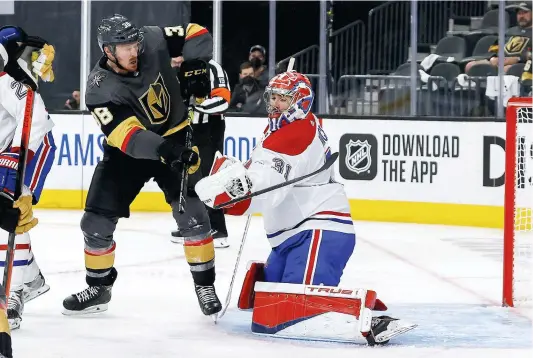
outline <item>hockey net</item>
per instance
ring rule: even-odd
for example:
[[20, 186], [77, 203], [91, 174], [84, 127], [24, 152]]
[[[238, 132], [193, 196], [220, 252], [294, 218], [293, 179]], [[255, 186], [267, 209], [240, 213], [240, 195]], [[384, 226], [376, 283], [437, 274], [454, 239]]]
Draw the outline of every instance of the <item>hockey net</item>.
[[512, 307], [519, 306], [531, 307], [533, 303], [532, 256], [533, 233], [532, 220], [533, 196], [533, 126], [532, 103], [531, 98], [512, 98], [508, 103], [506, 115], [506, 125], [505, 173], [504, 235], [503, 305]]

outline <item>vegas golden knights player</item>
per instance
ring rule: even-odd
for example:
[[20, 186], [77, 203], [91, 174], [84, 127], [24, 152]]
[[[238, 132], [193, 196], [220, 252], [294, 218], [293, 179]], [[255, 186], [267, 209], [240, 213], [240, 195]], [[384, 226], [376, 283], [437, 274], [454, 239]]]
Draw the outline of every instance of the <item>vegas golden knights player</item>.
[[[205, 207], [193, 191], [194, 185], [202, 177], [199, 170], [200, 160], [197, 149], [185, 147], [186, 132], [191, 129], [175, 72], [171, 67], [171, 57], [180, 57], [187, 46], [195, 46], [207, 30], [195, 24], [171, 27], [144, 26], [138, 29], [126, 18], [119, 14], [101, 21], [97, 34], [99, 46], [103, 52], [103, 56], [89, 75], [86, 98], [87, 106], [106, 137], [103, 160], [96, 167], [89, 190], [81, 226], [85, 242], [86, 289], [68, 297], [63, 302], [64, 314], [71, 315], [105, 311], [111, 298], [112, 286], [117, 277], [117, 271], [114, 267], [115, 243], [113, 236], [119, 218], [130, 217], [129, 207], [146, 182], [153, 178], [164, 193], [166, 201], [172, 208], [172, 213], [185, 238], [184, 250], [192, 275], [195, 289], [202, 312], [208, 316], [220, 311], [221, 305], [214, 288], [215, 275], [213, 242], [209, 220]], [[189, 175], [184, 214], [178, 210], [180, 198], [181, 170], [183, 165], [187, 166]]]

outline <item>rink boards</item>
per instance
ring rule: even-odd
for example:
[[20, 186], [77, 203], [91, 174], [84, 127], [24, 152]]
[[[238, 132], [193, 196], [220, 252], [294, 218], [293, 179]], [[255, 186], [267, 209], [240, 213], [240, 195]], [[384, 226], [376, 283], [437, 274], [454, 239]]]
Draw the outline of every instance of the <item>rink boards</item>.
[[[505, 136], [505, 123], [462, 121], [323, 118], [323, 125], [333, 151], [340, 151], [340, 157], [335, 165], [336, 179], [345, 185], [345, 189], [350, 200], [353, 217], [358, 220], [404, 222], [495, 227], [503, 227]], [[102, 157], [102, 142], [104, 138], [92, 117], [87, 114], [51, 114], [56, 125], [53, 131], [57, 148], [54, 166], [48, 177], [39, 207], [44, 208], [82, 208], [95, 166]], [[266, 124], [266, 118], [251, 117], [226, 117], [225, 153], [241, 160], [247, 160], [255, 144], [259, 141]], [[139, 211], [170, 211], [156, 183], [149, 181], [130, 209]], [[533, 163], [533, 130], [528, 130], [529, 137], [525, 138], [524, 160], [530, 168]], [[531, 172], [525, 171], [524, 195], [530, 182]]]

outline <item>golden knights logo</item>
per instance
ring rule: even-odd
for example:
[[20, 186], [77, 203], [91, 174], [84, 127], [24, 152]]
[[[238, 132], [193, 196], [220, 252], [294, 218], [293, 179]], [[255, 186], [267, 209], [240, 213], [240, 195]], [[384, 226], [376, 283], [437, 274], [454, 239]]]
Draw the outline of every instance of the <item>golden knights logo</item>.
[[148, 89], [139, 99], [146, 114], [152, 124], [159, 124], [163, 123], [168, 119], [170, 112], [170, 96], [160, 72], [157, 78], [152, 84], [151, 83]]
[[512, 36], [507, 42], [505, 46], [505, 51], [507, 55], [515, 55], [517, 56], [521, 55], [526, 46], [529, 42], [531, 40], [527, 37], [517, 36]]
[[367, 140], [363, 142], [359, 140], [355, 141], [350, 140], [348, 144], [346, 144], [346, 149], [347, 153], [345, 157], [345, 163], [348, 168], [352, 171], [358, 174], [367, 171], [370, 167], [372, 163], [372, 159], [370, 155], [370, 151], [371, 147]]

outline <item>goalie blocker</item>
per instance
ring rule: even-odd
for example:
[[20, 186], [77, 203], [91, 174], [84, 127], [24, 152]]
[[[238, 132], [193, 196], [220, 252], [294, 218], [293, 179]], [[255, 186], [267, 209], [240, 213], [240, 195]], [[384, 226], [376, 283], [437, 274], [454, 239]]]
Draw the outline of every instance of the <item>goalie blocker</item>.
[[364, 289], [348, 289], [339, 287], [283, 283], [264, 282], [264, 263], [252, 261], [248, 263], [248, 268], [239, 297], [238, 308], [242, 310], [253, 310], [251, 330], [257, 334], [269, 335], [286, 338], [346, 342], [366, 342], [372, 346], [376, 344], [386, 344], [391, 339], [416, 327], [416, 325], [386, 316], [373, 317], [372, 311], [386, 311], [387, 307], [377, 296], [376, 291]]

